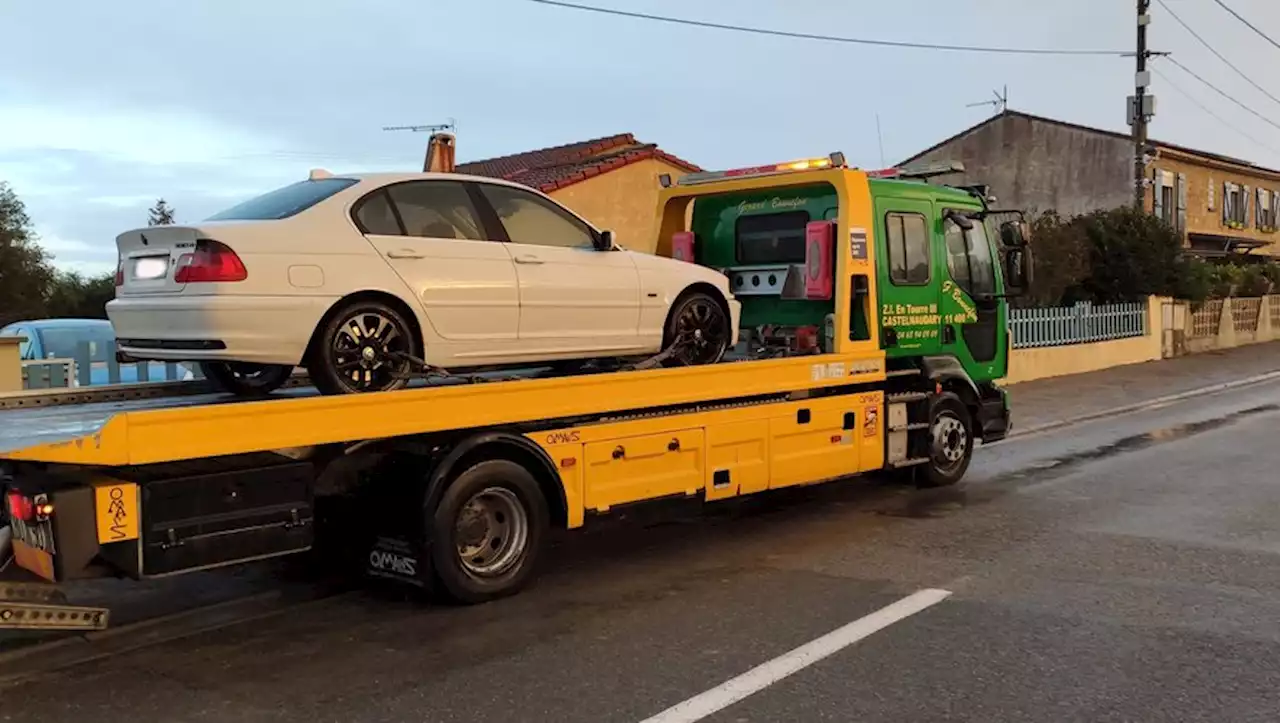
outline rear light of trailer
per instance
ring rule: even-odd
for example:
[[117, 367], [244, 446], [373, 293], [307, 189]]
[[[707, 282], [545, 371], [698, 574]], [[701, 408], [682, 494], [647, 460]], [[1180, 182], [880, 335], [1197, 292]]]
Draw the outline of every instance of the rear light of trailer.
[[815, 221], [807, 224], [806, 228], [805, 291], [805, 298], [813, 300], [827, 300], [832, 299], [834, 275], [834, 241], [835, 221]]
[[7, 496], [7, 507], [10, 515], [15, 519], [25, 522], [29, 522], [34, 521], [36, 514], [35, 504], [31, 499], [17, 492], [9, 492]]
[[229, 247], [217, 241], [203, 239], [198, 241], [194, 252], [181, 255], [178, 260], [174, 279], [176, 283], [208, 283], [244, 281], [247, 277], [247, 270], [238, 255]]

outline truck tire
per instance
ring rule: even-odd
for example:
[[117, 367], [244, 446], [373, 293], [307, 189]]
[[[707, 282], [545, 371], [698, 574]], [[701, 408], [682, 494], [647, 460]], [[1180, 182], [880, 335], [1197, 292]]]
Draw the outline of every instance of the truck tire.
[[292, 374], [294, 367], [286, 365], [277, 365], [231, 362], [202, 362], [200, 366], [204, 376], [222, 390], [243, 397], [260, 397], [268, 395], [288, 382]]
[[547, 538], [550, 520], [547, 502], [533, 475], [519, 464], [506, 460], [489, 460], [474, 465], [460, 473], [446, 489], [432, 517], [431, 567], [439, 591], [454, 601], [465, 604], [475, 604], [511, 595], [523, 589], [533, 578]]
[[922, 465], [915, 477], [917, 486], [923, 488], [935, 488], [953, 485], [962, 479], [971, 461], [974, 444], [972, 419], [968, 408], [955, 393], [945, 392], [933, 397], [930, 404], [929, 422], [930, 426], [929, 433], [930, 443], [928, 464]]

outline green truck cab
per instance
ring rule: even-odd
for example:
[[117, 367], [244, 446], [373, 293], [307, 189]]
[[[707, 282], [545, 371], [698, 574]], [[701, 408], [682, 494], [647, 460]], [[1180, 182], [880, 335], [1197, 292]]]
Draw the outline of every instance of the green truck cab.
[[[1023, 292], [1029, 284], [1030, 260], [1027, 228], [1019, 211], [995, 211], [984, 187], [954, 187], [930, 183], [927, 179], [964, 170], [958, 163], [939, 167], [874, 171], [842, 170], [860, 176], [857, 181], [754, 188], [699, 197], [692, 205], [686, 255], [699, 264], [721, 269], [730, 279], [731, 289], [742, 305], [740, 353], [755, 359], [776, 349], [776, 356], [836, 351], [837, 294], [812, 294], [799, 287], [797, 269], [833, 276], [840, 261], [837, 252], [873, 259], [874, 284], [850, 292], [872, 301], [848, 306], [848, 338], [867, 339], [874, 329], [890, 370], [916, 370], [927, 383], [951, 386], [975, 412], [975, 435], [988, 442], [1003, 438], [1009, 427], [1008, 397], [997, 382], [1007, 375], [1010, 349], [1007, 299]], [[869, 220], [869, 229], [853, 229], [847, 248], [844, 239], [816, 251], [813, 244], [826, 224], [834, 235], [842, 198], [856, 210], [851, 216]], [[765, 167], [744, 172], [717, 172], [684, 179], [680, 183], [711, 183], [770, 171]], [[822, 164], [797, 162], [777, 166], [777, 174], [806, 163], [805, 170]], [[824, 167], [839, 172], [844, 162], [838, 153]]]

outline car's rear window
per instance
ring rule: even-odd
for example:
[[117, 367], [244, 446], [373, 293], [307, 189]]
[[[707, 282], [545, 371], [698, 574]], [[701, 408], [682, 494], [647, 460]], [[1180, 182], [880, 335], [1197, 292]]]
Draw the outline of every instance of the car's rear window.
[[210, 221], [248, 220], [276, 220], [290, 217], [357, 183], [357, 179], [341, 178], [322, 179], [301, 181], [275, 190], [241, 203], [206, 219]]

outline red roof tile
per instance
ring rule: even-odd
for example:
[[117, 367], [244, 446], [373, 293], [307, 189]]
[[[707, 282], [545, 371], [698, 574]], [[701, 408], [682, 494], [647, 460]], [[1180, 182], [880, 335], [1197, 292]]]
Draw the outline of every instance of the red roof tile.
[[520, 183], [549, 192], [643, 159], [656, 158], [690, 172], [703, 170], [696, 165], [658, 149], [656, 145], [638, 142], [631, 133], [618, 135], [490, 159], [470, 162], [457, 165], [456, 172], [503, 179]]

